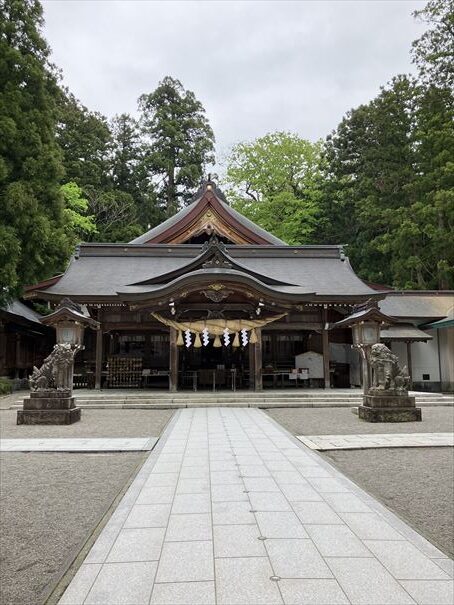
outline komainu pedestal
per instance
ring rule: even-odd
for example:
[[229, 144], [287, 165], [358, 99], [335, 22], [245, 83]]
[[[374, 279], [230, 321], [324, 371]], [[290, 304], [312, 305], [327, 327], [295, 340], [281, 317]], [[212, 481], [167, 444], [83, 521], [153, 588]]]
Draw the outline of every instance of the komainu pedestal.
[[369, 361], [373, 371], [373, 385], [363, 397], [363, 405], [358, 407], [358, 414], [359, 418], [369, 422], [405, 422], [422, 420], [421, 408], [416, 408], [415, 397], [408, 395], [408, 388], [410, 380], [406, 367], [399, 369], [397, 358], [384, 344], [379, 343], [372, 346]]
[[44, 390], [31, 392], [29, 397], [24, 399], [23, 409], [17, 411], [17, 424], [47, 424], [51, 425], [64, 424], [71, 424], [81, 419], [81, 409], [76, 407], [74, 398], [71, 394], [71, 390]]
[[31, 389], [30, 396], [24, 399], [23, 409], [17, 411], [17, 424], [71, 424], [81, 419], [81, 409], [76, 407], [72, 394], [73, 362], [75, 353], [79, 350], [78, 346], [73, 347], [69, 344], [57, 344], [50, 355], [45, 359], [41, 368], [35, 367], [32, 375], [29, 380]]
[[417, 408], [415, 402], [415, 397], [389, 390], [378, 393], [371, 388], [368, 393], [363, 399], [363, 405], [358, 407], [358, 417], [369, 422], [400, 422], [419, 421], [422, 419], [421, 408]]

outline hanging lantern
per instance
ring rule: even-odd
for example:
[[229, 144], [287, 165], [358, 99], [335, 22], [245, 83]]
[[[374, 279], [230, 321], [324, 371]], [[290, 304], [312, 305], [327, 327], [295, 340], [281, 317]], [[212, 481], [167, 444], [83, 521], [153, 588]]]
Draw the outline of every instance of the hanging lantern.
[[233, 340], [232, 347], [236, 348], [240, 346], [239, 336], [236, 332]]
[[183, 346], [184, 344], [183, 336], [181, 330], [179, 330], [178, 333], [177, 340], [176, 342], [177, 346]]
[[223, 332], [224, 345], [227, 346], [230, 344], [230, 336], [228, 328], [226, 327]]
[[191, 345], [191, 332], [188, 328], [186, 331], [185, 329], [185, 343], [187, 348], [189, 348]]
[[199, 333], [196, 333], [194, 344], [194, 347], [197, 348], [201, 348], [202, 346], [202, 344]]
[[248, 337], [247, 330], [243, 328], [241, 331], [241, 336], [242, 346], [247, 346], [248, 342]]
[[217, 348], [222, 347], [221, 341], [219, 335], [216, 335], [213, 343], [213, 347]]
[[249, 342], [253, 344], [257, 343], [257, 336], [254, 328], [253, 330], [252, 328], [250, 337]]

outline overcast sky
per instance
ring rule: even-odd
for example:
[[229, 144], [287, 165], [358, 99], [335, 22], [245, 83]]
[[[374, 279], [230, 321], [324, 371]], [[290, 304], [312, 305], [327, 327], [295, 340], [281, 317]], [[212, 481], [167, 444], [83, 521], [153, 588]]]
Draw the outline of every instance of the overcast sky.
[[183, 2], [44, 0], [45, 35], [53, 51], [53, 61], [63, 70], [64, 82], [87, 107], [109, 117], [122, 112], [136, 113], [138, 95], [153, 90], [165, 75], [176, 77], [202, 101], [216, 136], [219, 162], [233, 143], [254, 138], [271, 131], [288, 130], [312, 140], [326, 136], [339, 122], [347, 110], [373, 98], [381, 85], [398, 73], [413, 71], [409, 55], [410, 43], [422, 33], [424, 27], [412, 18], [411, 13], [425, 4], [416, 0], [283, 2], [187, 1]]

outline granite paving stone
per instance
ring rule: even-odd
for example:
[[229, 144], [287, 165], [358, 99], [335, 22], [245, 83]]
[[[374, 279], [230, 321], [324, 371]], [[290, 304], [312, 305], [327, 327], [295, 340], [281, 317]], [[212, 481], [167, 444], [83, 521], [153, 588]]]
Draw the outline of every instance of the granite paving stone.
[[155, 583], [150, 603], [150, 605], [215, 605], [215, 587], [214, 580], [210, 582], [190, 582], [168, 583]]
[[212, 540], [212, 530], [211, 515], [208, 513], [192, 514], [173, 515], [170, 517], [165, 540], [167, 541], [186, 541], [193, 540], [197, 541]]
[[168, 542], [164, 543], [159, 563], [156, 579], [157, 582], [178, 582], [201, 581], [208, 581], [214, 579], [213, 546], [211, 541], [190, 541], [186, 542]]
[[277, 484], [272, 478], [268, 477], [259, 477], [251, 478], [253, 477], [244, 478], [244, 484], [246, 488], [249, 492], [280, 492], [280, 489]]
[[267, 557], [249, 557], [247, 558], [232, 558], [216, 559], [216, 577], [217, 601], [219, 605], [277, 605], [283, 603], [277, 583], [270, 580], [274, 573]]
[[345, 478], [340, 472], [285, 432], [266, 415], [257, 409], [213, 408], [182, 409], [155, 450], [151, 453], [88, 554], [61, 600], [62, 605], [112, 605], [125, 603], [131, 605], [230, 604], [253, 605], [266, 604], [331, 605], [351, 603], [355, 605], [443, 604], [450, 602], [450, 561], [435, 547]]
[[286, 605], [349, 605], [349, 602], [336, 580], [332, 579], [282, 579], [279, 583], [279, 587]]
[[75, 603], [83, 603], [89, 592], [102, 566], [101, 564], [86, 564], [79, 569], [72, 581], [70, 586], [66, 591], [64, 595], [60, 601], [60, 605], [72, 605]]
[[325, 499], [332, 507], [337, 512], [372, 512], [369, 506], [361, 499], [353, 493], [328, 493], [323, 495]]
[[262, 536], [269, 538], [307, 538], [309, 537], [302, 524], [294, 512], [257, 512], [255, 515]]
[[283, 578], [328, 578], [332, 577], [332, 573], [326, 564], [311, 540], [307, 539], [271, 539], [266, 541], [266, 548], [274, 570], [277, 575]]
[[342, 519], [359, 538], [363, 540], [405, 540], [404, 536], [389, 525], [385, 520], [375, 513], [355, 513], [338, 513]]
[[350, 556], [355, 557], [370, 557], [372, 554], [347, 526], [341, 525], [307, 525], [306, 530], [320, 552], [325, 557], [334, 557], [332, 556], [346, 557]]
[[171, 504], [151, 504], [149, 505], [134, 505], [129, 514], [124, 526], [126, 528], [157, 527], [166, 527], [170, 513]]
[[322, 497], [319, 492], [318, 492], [309, 485], [305, 483], [300, 485], [296, 484], [284, 484], [280, 486], [282, 492], [290, 502], [307, 501], [321, 501]]
[[454, 582], [451, 580], [439, 580], [435, 581], [427, 580], [405, 580], [400, 582], [401, 584], [419, 605], [452, 605], [454, 602]]
[[238, 502], [212, 502], [212, 509], [213, 525], [236, 525], [255, 524], [255, 518], [253, 513], [251, 513], [251, 505], [249, 501], [242, 501]]
[[256, 524], [252, 525], [223, 525], [215, 526], [213, 531], [214, 535], [214, 557], [243, 557], [266, 556], [266, 552], [262, 541], [259, 540], [260, 532]]
[[340, 585], [353, 605], [412, 605], [416, 603], [392, 575], [374, 558], [333, 557], [328, 560], [329, 565]]
[[[157, 562], [137, 562], [133, 563], [116, 563], [104, 565], [100, 571], [84, 603], [88, 605], [148, 605], [150, 597], [157, 566]], [[73, 603], [70, 605], [77, 605]]]
[[132, 528], [130, 529], [123, 529], [119, 534], [107, 558], [107, 563], [122, 562], [149, 561], [158, 560], [160, 554], [165, 532], [165, 528]]
[[253, 509], [260, 511], [287, 511], [291, 510], [290, 504], [283, 494], [279, 493], [269, 492], [261, 493], [263, 492], [252, 492], [248, 494]]
[[325, 502], [319, 501], [321, 502], [297, 502], [293, 503], [293, 508], [300, 520], [304, 524], [341, 524], [343, 519]]
[[407, 541], [385, 541], [365, 540], [364, 542], [372, 552], [392, 574], [395, 578], [402, 579], [439, 580], [449, 580], [449, 575], [442, 570], [438, 565], [429, 559], [418, 549]]
[[175, 514], [205, 513], [210, 512], [211, 506], [209, 494], [176, 494], [173, 502], [172, 513]]

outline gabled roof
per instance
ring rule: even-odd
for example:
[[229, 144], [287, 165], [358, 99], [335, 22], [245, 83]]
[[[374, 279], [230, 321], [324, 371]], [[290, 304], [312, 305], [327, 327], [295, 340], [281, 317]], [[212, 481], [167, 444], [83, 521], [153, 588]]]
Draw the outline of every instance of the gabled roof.
[[165, 221], [130, 242], [132, 244], [143, 244], [172, 243], [181, 244], [202, 233], [215, 234], [223, 237], [236, 244], [287, 245], [283, 241], [263, 229], [245, 217], [228, 205], [224, 196], [212, 181], [205, 181], [196, 194], [193, 202]]

